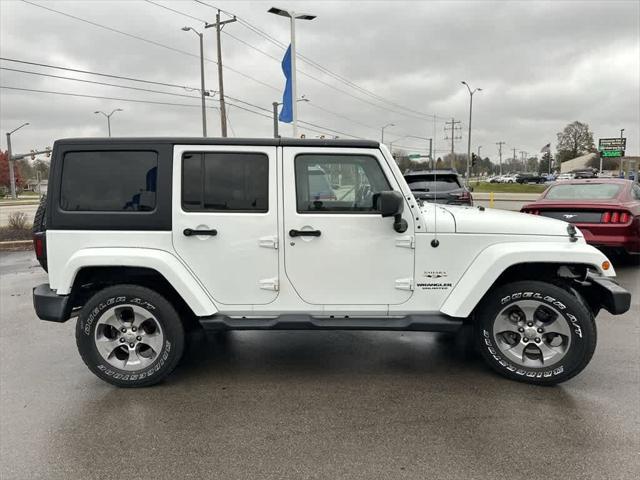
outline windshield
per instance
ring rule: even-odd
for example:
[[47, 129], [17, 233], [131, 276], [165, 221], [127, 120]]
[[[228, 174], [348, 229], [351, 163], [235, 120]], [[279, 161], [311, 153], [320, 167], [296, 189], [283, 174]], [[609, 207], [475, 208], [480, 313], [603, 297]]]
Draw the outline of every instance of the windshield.
[[405, 177], [406, 180], [409, 186], [412, 191], [422, 191], [426, 192], [439, 191], [449, 191], [461, 188], [461, 186], [456, 176], [448, 175], [449, 176], [436, 175], [434, 181], [434, 176], [426, 174], [427, 175], [413, 175]]
[[612, 199], [616, 197], [621, 190], [622, 186], [618, 184], [606, 183], [590, 183], [588, 184], [568, 184], [553, 186], [547, 194], [545, 199], [562, 200], [595, 200]]

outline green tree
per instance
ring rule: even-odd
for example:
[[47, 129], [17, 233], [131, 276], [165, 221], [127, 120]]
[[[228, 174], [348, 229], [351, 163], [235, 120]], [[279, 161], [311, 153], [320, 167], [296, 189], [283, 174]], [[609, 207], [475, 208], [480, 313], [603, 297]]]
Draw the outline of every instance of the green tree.
[[569, 160], [588, 153], [596, 151], [594, 143], [593, 134], [590, 130], [588, 124], [577, 121], [574, 121], [566, 126], [563, 130], [557, 134], [557, 151], [556, 158], [561, 162]]

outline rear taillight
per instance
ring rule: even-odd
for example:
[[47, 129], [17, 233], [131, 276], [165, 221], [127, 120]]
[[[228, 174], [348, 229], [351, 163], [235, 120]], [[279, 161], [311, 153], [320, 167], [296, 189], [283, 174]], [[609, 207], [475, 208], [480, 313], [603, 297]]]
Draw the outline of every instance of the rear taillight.
[[36, 256], [38, 259], [44, 257], [45, 253], [44, 239], [42, 236], [38, 235], [34, 235], [33, 239], [34, 249]]
[[632, 216], [628, 212], [610, 211], [604, 211], [601, 217], [601, 223], [612, 224], [626, 224]]
[[47, 271], [47, 262], [46, 239], [46, 232], [39, 232], [33, 234], [33, 245], [36, 258], [43, 268]]

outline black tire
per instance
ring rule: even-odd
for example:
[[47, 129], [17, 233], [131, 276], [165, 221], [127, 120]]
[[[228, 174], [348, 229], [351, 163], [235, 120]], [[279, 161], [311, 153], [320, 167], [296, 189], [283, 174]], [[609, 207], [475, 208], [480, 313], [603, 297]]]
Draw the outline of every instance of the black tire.
[[[596, 346], [597, 334], [594, 317], [586, 304], [570, 292], [553, 284], [537, 281], [521, 281], [499, 287], [486, 295], [475, 315], [475, 339], [478, 350], [490, 367], [502, 375], [510, 379], [540, 385], [554, 385], [570, 379], [582, 371], [592, 358]], [[566, 338], [569, 343], [562, 357], [554, 363], [537, 367], [518, 364], [508, 357], [500, 347], [494, 333], [494, 326], [500, 313], [505, 311], [511, 304], [515, 309], [517, 304], [524, 300], [533, 300], [539, 303], [542, 308], [542, 314], [549, 311], [545, 305], [559, 313], [557, 322], [566, 322], [565, 328], [570, 334]], [[533, 342], [525, 351], [536, 352], [536, 346]], [[514, 345], [525, 339], [521, 337]], [[539, 315], [539, 311], [535, 310], [534, 315]]]
[[45, 215], [46, 209], [46, 195], [43, 195], [40, 200], [40, 202], [34, 217], [32, 229], [32, 233], [38, 233], [46, 231], [46, 219]]
[[[92, 296], [83, 307], [76, 324], [76, 341], [79, 353], [87, 367], [102, 380], [120, 387], [146, 387], [162, 381], [175, 369], [181, 359], [184, 349], [185, 337], [183, 325], [174, 307], [162, 296], [150, 289], [136, 285], [118, 285], [103, 289]], [[96, 329], [103, 314], [119, 306], [125, 309], [134, 306], [141, 308], [150, 314], [159, 325], [164, 336], [161, 349], [157, 352], [153, 351], [153, 361], [139, 370], [124, 370], [109, 363], [100, 353], [96, 345]]]

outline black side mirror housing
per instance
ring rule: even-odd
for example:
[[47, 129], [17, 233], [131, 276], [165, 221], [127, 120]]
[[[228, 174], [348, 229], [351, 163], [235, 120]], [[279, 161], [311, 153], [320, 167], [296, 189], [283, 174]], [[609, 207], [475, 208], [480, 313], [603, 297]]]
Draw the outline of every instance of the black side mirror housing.
[[375, 209], [384, 217], [390, 217], [403, 213], [404, 201], [402, 194], [396, 191], [383, 191], [375, 195]]
[[383, 191], [375, 195], [374, 200], [374, 204], [377, 211], [384, 217], [394, 217], [394, 228], [396, 232], [401, 233], [405, 232], [408, 228], [408, 222], [402, 218], [402, 214], [404, 207], [404, 199], [402, 194], [396, 191]]

